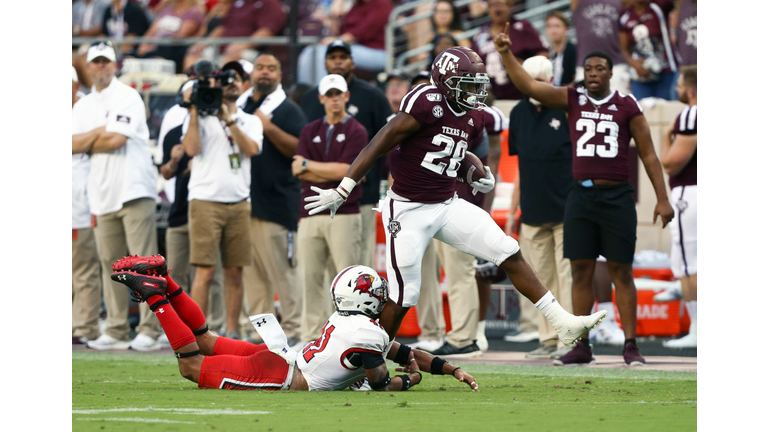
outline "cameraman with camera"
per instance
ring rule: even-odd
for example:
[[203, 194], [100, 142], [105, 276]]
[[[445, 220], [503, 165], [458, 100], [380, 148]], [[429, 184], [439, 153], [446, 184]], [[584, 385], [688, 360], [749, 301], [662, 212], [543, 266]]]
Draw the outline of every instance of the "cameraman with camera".
[[192, 159], [192, 168], [188, 188], [190, 240], [191, 244], [190, 263], [196, 267], [194, 280], [191, 290], [192, 298], [207, 311], [208, 295], [220, 248], [224, 275], [227, 337], [237, 337], [238, 321], [243, 299], [242, 267], [250, 264], [250, 195], [251, 157], [260, 153], [263, 140], [263, 126], [258, 117], [246, 113], [235, 105], [242, 91], [243, 80], [248, 76], [238, 62], [229, 62], [218, 72], [199, 73], [197, 83], [183, 95], [189, 106], [189, 114], [182, 127], [182, 144], [185, 151]]

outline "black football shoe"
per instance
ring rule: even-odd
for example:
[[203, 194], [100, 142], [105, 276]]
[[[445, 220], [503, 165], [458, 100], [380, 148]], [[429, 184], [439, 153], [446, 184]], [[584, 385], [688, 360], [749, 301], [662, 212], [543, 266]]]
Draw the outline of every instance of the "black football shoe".
[[112, 271], [130, 271], [145, 275], [160, 276], [166, 276], [168, 273], [166, 259], [161, 255], [154, 255], [149, 257], [145, 257], [134, 255], [130, 255], [116, 261], [112, 266]]
[[130, 271], [118, 271], [111, 274], [112, 280], [126, 285], [129, 289], [133, 298], [140, 302], [145, 301], [152, 295], [157, 295], [164, 296], [167, 288], [167, 283], [164, 277], [158, 276], [145, 275]]

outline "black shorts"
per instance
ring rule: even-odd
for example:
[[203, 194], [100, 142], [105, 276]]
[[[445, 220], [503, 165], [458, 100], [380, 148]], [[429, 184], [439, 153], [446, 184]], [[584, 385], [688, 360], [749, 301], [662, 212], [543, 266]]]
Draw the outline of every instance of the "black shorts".
[[602, 254], [607, 260], [619, 263], [633, 263], [636, 243], [637, 215], [633, 194], [634, 189], [630, 183], [613, 186], [599, 186], [585, 187], [578, 184], [571, 189], [567, 198], [564, 219], [564, 256], [572, 260], [583, 259], [595, 259]]

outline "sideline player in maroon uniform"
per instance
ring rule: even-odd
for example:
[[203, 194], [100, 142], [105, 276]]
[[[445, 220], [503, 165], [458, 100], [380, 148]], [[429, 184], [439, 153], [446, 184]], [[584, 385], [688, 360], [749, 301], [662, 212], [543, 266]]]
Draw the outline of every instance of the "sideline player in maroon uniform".
[[[636, 239], [637, 216], [629, 176], [627, 160], [630, 138], [634, 138], [644, 166], [653, 186], [657, 199], [653, 221], [661, 217], [664, 228], [674, 216], [667, 194], [660, 163], [655, 153], [648, 125], [641, 108], [633, 96], [611, 91], [612, 62], [609, 56], [600, 52], [588, 54], [584, 61], [585, 89], [558, 87], [533, 80], [510, 52], [510, 41], [504, 31], [493, 40], [513, 83], [524, 93], [549, 107], [567, 110], [570, 132], [573, 142], [573, 176], [577, 183], [568, 195], [564, 220], [564, 255], [571, 260], [573, 280], [572, 292], [574, 313], [590, 313], [594, 303], [592, 280], [598, 255], [606, 256], [610, 276], [616, 288], [616, 299], [625, 335], [624, 358], [628, 365], [640, 365], [646, 363], [635, 343], [637, 296], [632, 269]], [[555, 365], [572, 364], [588, 364], [594, 362], [587, 334], [568, 354], [555, 361]]]
[[[605, 316], [605, 310], [586, 316], [577, 317], [565, 311], [537, 277], [529, 263], [524, 259], [516, 241], [501, 230], [486, 211], [456, 196], [456, 175], [469, 143], [483, 133], [484, 121], [481, 113], [487, 93], [485, 87], [489, 82], [483, 62], [475, 52], [465, 47], [452, 47], [439, 54], [432, 64], [431, 83], [415, 86], [402, 100], [399, 112], [372, 140], [357, 157], [336, 189], [320, 190], [317, 195], [305, 199], [310, 215], [330, 208], [332, 216], [378, 158], [396, 147], [391, 158], [391, 172], [394, 182], [383, 205], [382, 218], [386, 225], [387, 269], [388, 280], [392, 288], [390, 298], [381, 318], [381, 324], [393, 339], [408, 309], [416, 304], [420, 293], [421, 262], [428, 243], [435, 238], [473, 256], [490, 261], [503, 269], [517, 289], [537, 306], [552, 324], [564, 344], [571, 345]], [[490, 168], [486, 167], [486, 177], [470, 184], [480, 193], [491, 192], [495, 182]]]

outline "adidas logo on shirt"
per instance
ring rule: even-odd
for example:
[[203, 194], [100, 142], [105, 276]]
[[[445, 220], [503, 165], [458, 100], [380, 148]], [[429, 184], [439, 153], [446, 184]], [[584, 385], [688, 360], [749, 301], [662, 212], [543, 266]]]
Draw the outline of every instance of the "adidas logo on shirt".
[[311, 141], [314, 143], [319, 143], [321, 142], [321, 138], [318, 136], [317, 136]]
[[470, 118], [468, 123], [470, 126], [474, 126], [474, 123], [472, 118]]
[[618, 110], [615, 104], [610, 105], [607, 109], [613, 111], [618, 111]]

